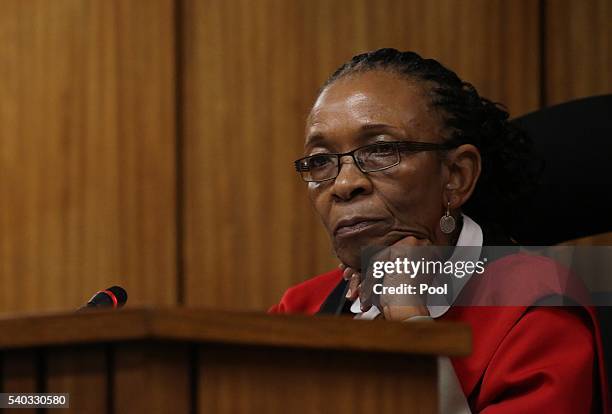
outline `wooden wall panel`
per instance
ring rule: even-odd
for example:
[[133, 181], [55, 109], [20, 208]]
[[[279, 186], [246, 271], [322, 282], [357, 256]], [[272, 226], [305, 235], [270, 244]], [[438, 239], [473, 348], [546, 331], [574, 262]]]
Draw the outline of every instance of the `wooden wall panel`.
[[[411, 407], [407, 412], [438, 413], [436, 382], [437, 370], [435, 359], [428, 356], [393, 355], [309, 350], [307, 359], [297, 351], [292, 349], [276, 348], [272, 350], [264, 348], [217, 346], [200, 346], [197, 392], [199, 413], [285, 413], [300, 414], [341, 412], [359, 414], [381, 412], [398, 412], [400, 407]], [[362, 374], [367, 368], [367, 375]]]
[[68, 414], [107, 413], [112, 412], [108, 406], [109, 394], [114, 391], [108, 389], [109, 361], [108, 355], [110, 351], [103, 346], [97, 344], [93, 346], [65, 347], [59, 348], [53, 347], [46, 349], [45, 356], [46, 363], [45, 382], [45, 392], [69, 393], [69, 409], [63, 411]]
[[127, 287], [131, 304], [170, 304], [176, 300], [175, 205], [174, 4], [171, 0], [3, 0], [0, 23], [0, 253], [0, 311], [61, 309], [77, 307], [96, 290], [117, 282]]
[[586, 96], [612, 93], [612, 0], [547, 0], [546, 5], [546, 53], [545, 57], [546, 89], [546, 106]]
[[[40, 377], [41, 366], [43, 362], [41, 350], [21, 350], [3, 351], [0, 355], [0, 359], [2, 366], [2, 370], [0, 378], [0, 392], [7, 393], [29, 393], [42, 392]], [[33, 408], [24, 408], [19, 412], [25, 414], [36, 414], [37, 410]]]
[[136, 342], [118, 345], [114, 351], [114, 406], [111, 412], [119, 414], [144, 413], [190, 413], [191, 398], [190, 394], [192, 390], [190, 383], [190, 350], [186, 343], [163, 343]]
[[538, 2], [527, 0], [514, 1], [466, 0], [419, 1], [313, 0], [185, 0], [182, 4], [182, 75], [184, 207], [184, 257], [186, 304], [239, 309], [264, 309], [276, 301], [287, 287], [336, 265], [328, 240], [308, 203], [304, 185], [292, 170], [292, 161], [301, 155], [304, 121], [319, 86], [336, 67], [356, 53], [380, 47], [413, 49], [426, 56], [437, 58], [476, 85], [484, 96], [506, 103], [515, 116], [537, 108], [539, 96]]

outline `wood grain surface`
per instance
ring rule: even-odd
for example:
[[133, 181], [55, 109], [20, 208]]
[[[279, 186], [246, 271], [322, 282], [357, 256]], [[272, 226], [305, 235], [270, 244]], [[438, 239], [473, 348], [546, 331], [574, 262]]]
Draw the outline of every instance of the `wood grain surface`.
[[[392, 412], [403, 406], [420, 413], [437, 413], [437, 355], [465, 355], [469, 350], [469, 331], [465, 326], [448, 323], [415, 322], [409, 324], [384, 321], [357, 321], [345, 318], [280, 316], [179, 309], [59, 314], [40, 316], [17, 316], [0, 320], [2, 368], [0, 372], [0, 385], [3, 392], [57, 392], [70, 394], [70, 413], [138, 413], [143, 412], [214, 413], [286, 413], [353, 412], [357, 413]], [[17, 322], [25, 333], [10, 344], [3, 338], [16, 335]], [[11, 349], [14, 345], [25, 349]]]
[[175, 152], [173, 2], [169, 0], [142, 1], [138, 0], [5, 0], [0, 15], [0, 169], [0, 311], [65, 309], [76, 308], [97, 291], [113, 284], [123, 284], [131, 294], [130, 301], [135, 304], [170, 304], [176, 301]]
[[121, 414], [144, 413], [190, 413], [191, 399], [189, 356], [187, 344], [171, 344], [146, 342], [140, 343], [119, 344], [115, 347], [113, 376], [114, 388], [114, 406], [113, 413]]
[[108, 395], [115, 390], [108, 390], [108, 378], [110, 361], [108, 357], [109, 348], [101, 344], [89, 346], [72, 346], [48, 348], [45, 352], [46, 366], [46, 377], [45, 392], [60, 393], [68, 393], [70, 408], [61, 412], [74, 414], [101, 413], [110, 412], [108, 404], [109, 400]]
[[200, 348], [198, 392], [198, 412], [233, 413], [292, 413], [296, 414], [337, 412], [342, 413], [412, 412], [425, 414], [438, 412], [436, 359], [432, 357], [415, 357], [392, 355], [375, 356], [364, 353], [330, 352], [311, 352], [306, 356], [296, 350], [279, 350], [210, 346]]
[[266, 345], [320, 349], [421, 354], [466, 355], [471, 351], [470, 328], [464, 324], [423, 322], [408, 324], [381, 320], [371, 321], [359, 321], [344, 317], [319, 316], [315, 318], [301, 315], [268, 315], [261, 313], [218, 311], [202, 309], [170, 308], [148, 309], [144, 308], [119, 311], [95, 311], [80, 313], [51, 313], [44, 315], [21, 315], [7, 316], [0, 319], [0, 349], [10, 349], [40, 346], [84, 344], [89, 343], [146, 340], [150, 339], [191, 341], [201, 343], [216, 343]]
[[[41, 364], [44, 364], [40, 350], [30, 349], [21, 349], [2, 352], [0, 355], [0, 362], [2, 366], [0, 382], [0, 387], [3, 393], [33, 393], [42, 391], [42, 386], [39, 373], [41, 368]], [[19, 412], [25, 414], [35, 414], [37, 409], [31, 408], [23, 408]]]

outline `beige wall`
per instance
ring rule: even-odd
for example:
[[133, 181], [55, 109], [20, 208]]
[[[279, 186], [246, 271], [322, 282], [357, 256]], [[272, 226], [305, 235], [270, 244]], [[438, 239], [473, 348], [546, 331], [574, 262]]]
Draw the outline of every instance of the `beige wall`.
[[131, 304], [182, 304], [240, 309], [264, 309], [278, 298], [286, 287], [336, 265], [327, 240], [307, 202], [303, 185], [292, 170], [292, 160], [300, 155], [304, 119], [318, 87], [332, 70], [355, 53], [383, 46], [410, 49], [442, 61], [477, 86], [483, 95], [507, 104], [513, 116], [575, 97], [612, 92], [611, 30], [612, 0], [433, 0], [113, 0], [0, 0], [0, 161], [0, 311], [75, 308], [95, 290], [117, 282], [128, 289]]

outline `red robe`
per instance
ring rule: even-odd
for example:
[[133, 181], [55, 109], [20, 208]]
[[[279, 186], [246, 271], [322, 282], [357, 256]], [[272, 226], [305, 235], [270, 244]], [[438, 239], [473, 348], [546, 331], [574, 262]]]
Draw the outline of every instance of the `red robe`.
[[[453, 306], [439, 320], [467, 323], [472, 327], [473, 351], [469, 357], [450, 358], [473, 413], [492, 414], [519, 413], [536, 413], [567, 414], [611, 412], [598, 322], [593, 308], [588, 306], [561, 307], [505, 306]], [[516, 253], [489, 264], [484, 274], [470, 280], [471, 289], [466, 290], [467, 294], [485, 295], [516, 292], [519, 285], [522, 292], [530, 292], [532, 303], [551, 294], [559, 293], [554, 281], [558, 282], [559, 270], [549, 259], [527, 257]], [[287, 290], [279, 303], [270, 309], [269, 313], [286, 313], [315, 314], [328, 296], [341, 280], [341, 270], [334, 270], [306, 281]], [[543, 283], [542, 274], [550, 274], [553, 267], [555, 271], [550, 283]], [[577, 294], [576, 301], [584, 303], [584, 298]], [[491, 284], [493, 280], [505, 282]], [[530, 279], [529, 274], [538, 276]]]

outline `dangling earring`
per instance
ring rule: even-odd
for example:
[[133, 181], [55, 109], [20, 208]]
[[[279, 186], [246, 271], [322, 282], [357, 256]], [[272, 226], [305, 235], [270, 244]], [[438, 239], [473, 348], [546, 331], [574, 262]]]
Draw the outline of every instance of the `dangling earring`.
[[439, 224], [440, 226], [441, 231], [446, 234], [450, 234], [454, 231], [456, 227], [456, 223], [454, 218], [450, 213], [450, 202], [447, 202], [447, 209], [445, 215], [441, 217]]

